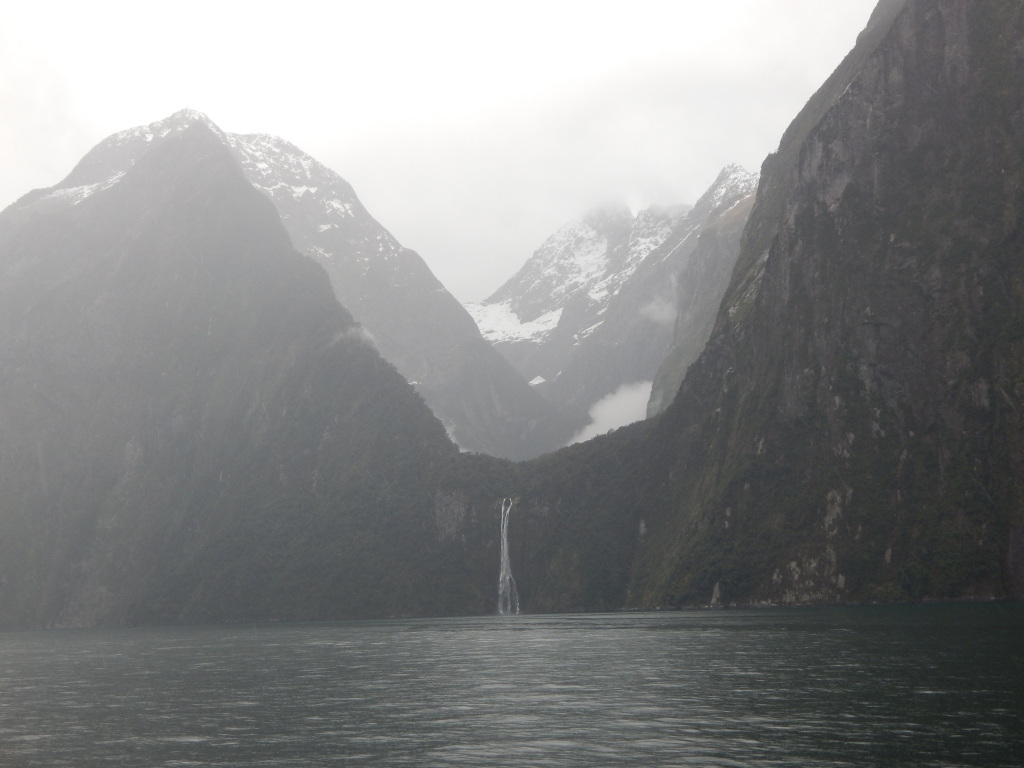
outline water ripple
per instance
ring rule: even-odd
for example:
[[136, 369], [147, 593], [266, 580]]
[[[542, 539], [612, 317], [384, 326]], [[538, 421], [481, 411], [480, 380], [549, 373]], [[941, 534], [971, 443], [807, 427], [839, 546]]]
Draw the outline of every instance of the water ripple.
[[1024, 612], [1020, 606], [932, 606], [928, 607], [707, 612], [645, 615], [515, 617], [220, 628], [109, 630], [0, 634], [0, 766], [318, 766], [349, 763], [382, 766], [816, 766], [937, 765], [1018, 766], [1024, 764], [1024, 729], [1018, 691], [1024, 690], [1024, 661], [1019, 649]]

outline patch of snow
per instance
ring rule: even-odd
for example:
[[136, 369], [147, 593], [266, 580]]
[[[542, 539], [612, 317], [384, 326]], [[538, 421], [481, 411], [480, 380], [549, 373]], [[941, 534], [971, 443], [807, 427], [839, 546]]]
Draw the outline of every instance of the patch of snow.
[[325, 200], [325, 207], [343, 216], [353, 216], [351, 203], [342, 201], [337, 199]]
[[75, 206], [97, 192], [109, 188], [119, 181], [124, 175], [124, 171], [117, 173], [109, 179], [96, 183], [71, 187], [56, 189], [44, 196], [45, 198], [54, 199], [65, 199], [70, 201]]
[[698, 202], [698, 206], [705, 206], [711, 211], [717, 209], [726, 199], [739, 195], [745, 196], [756, 192], [760, 174], [749, 172], [741, 166], [734, 164], [730, 164], [723, 169], [712, 186]]
[[602, 325], [604, 321], [601, 320], [580, 331], [573, 336], [575, 343], [591, 335], [596, 329]]
[[323, 248], [315, 245], [310, 247], [311, 254], [323, 260], [331, 260], [334, 255]]
[[465, 308], [473, 318], [485, 339], [492, 342], [515, 341], [541, 341], [557, 326], [562, 313], [561, 308], [549, 311], [532, 321], [523, 322], [511, 308], [509, 301], [490, 304], [466, 304]]

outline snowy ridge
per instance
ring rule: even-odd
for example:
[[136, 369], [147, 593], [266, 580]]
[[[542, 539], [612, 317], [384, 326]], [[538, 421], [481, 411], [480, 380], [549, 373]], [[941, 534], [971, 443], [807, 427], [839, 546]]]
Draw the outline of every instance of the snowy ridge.
[[173, 133], [179, 133], [193, 123], [204, 123], [211, 131], [220, 136], [224, 135], [220, 128], [215, 124], [203, 113], [196, 110], [185, 108], [162, 120], [145, 125], [124, 130], [114, 134], [101, 145], [122, 146], [138, 142], [150, 143], [156, 139], [162, 139]]
[[110, 136], [88, 152], [64, 180], [41, 196], [40, 200], [64, 200], [76, 205], [96, 193], [115, 185], [137, 161], [153, 142], [181, 132], [194, 123], [201, 122], [218, 135], [224, 135], [203, 113], [189, 109], [183, 109], [164, 119], [148, 125], [123, 130]]
[[95, 193], [111, 187], [123, 177], [125, 172], [120, 171], [104, 181], [70, 187], [59, 187], [54, 189], [41, 197], [42, 200], [57, 199], [70, 201], [72, 205], [77, 205]]
[[482, 333], [522, 375], [558, 406], [583, 411], [622, 388], [653, 379], [673, 343], [678, 319], [690, 312], [712, 311], [688, 297], [703, 295], [703, 280], [714, 281], [721, 271], [704, 263], [691, 264], [704, 232], [726, 213], [755, 194], [759, 177], [734, 164], [725, 167], [693, 207], [646, 208], [634, 216], [623, 206], [601, 209], [561, 228], [541, 245], [521, 269], [484, 303], [466, 306]]
[[[288, 142], [266, 134], [226, 134], [204, 114], [193, 109], [183, 109], [162, 120], [117, 132], [92, 149], [62, 183], [44, 193], [40, 198], [79, 203], [96, 193], [115, 185], [123, 176], [154, 143], [183, 132], [195, 123], [201, 123], [222, 140], [239, 161], [246, 178], [260, 191], [272, 199], [287, 220], [291, 207], [313, 203], [317, 207], [315, 231], [323, 236], [347, 225], [346, 244], [352, 244], [352, 234], [359, 234], [353, 261], [355, 267], [364, 272], [369, 269], [374, 258], [386, 262], [405, 250], [383, 227], [364, 224], [369, 220], [350, 185], [336, 173]], [[337, 241], [325, 236], [305, 246], [320, 259], [328, 261], [336, 256]], [[353, 219], [364, 219], [353, 231]], [[303, 215], [309, 217], [308, 207]]]
[[[706, 211], [708, 215], [723, 213], [740, 200], [756, 192], [759, 179], [759, 173], [752, 173], [737, 164], [730, 164], [723, 169], [712, 185], [698, 201], [693, 208]], [[722, 210], [723, 203], [728, 203], [728, 208]]]
[[[277, 137], [264, 134], [226, 134], [226, 140], [241, 164], [247, 179], [258, 189], [272, 199], [287, 221], [289, 208], [299, 203], [305, 207], [304, 216], [310, 216], [309, 205], [316, 207], [314, 228], [317, 234], [323, 235], [334, 230], [351, 228], [356, 219], [369, 219], [351, 187], [341, 176], [292, 144]], [[373, 258], [386, 258], [404, 248], [382, 227], [377, 226], [363, 234], [355, 261], [361, 272], [367, 271]], [[315, 238], [307, 247], [321, 259], [330, 260], [337, 255], [334, 239]]]
[[493, 343], [525, 340], [543, 342], [557, 325], [567, 304], [585, 303], [588, 321], [582, 329], [575, 329], [572, 335], [578, 342], [600, 326], [609, 302], [649, 255], [665, 241], [687, 212], [685, 207], [650, 207], [634, 217], [624, 205], [595, 210], [579, 221], [568, 223], [548, 238], [518, 272], [484, 303], [466, 305], [485, 338]]
[[300, 201], [306, 194], [316, 195], [322, 186], [334, 195], [321, 200], [326, 213], [337, 213], [344, 216], [352, 216], [352, 202], [345, 183], [335, 174], [310, 156], [284, 140], [265, 134], [227, 134], [227, 141], [241, 162], [247, 177], [256, 187], [273, 198], [288, 196]]
[[632, 228], [628, 247], [629, 259], [623, 270], [618, 274], [625, 275], [632, 274], [639, 263], [645, 259], [650, 253], [667, 239], [682, 211], [675, 213], [668, 211], [667, 217], [665, 209], [659, 208], [647, 208], [639, 212]]
[[579, 294], [603, 293], [599, 285], [607, 276], [613, 249], [619, 244], [631, 223], [631, 216], [625, 206], [596, 211], [579, 221], [566, 224], [546, 240], [513, 278], [483, 304], [506, 302], [511, 312], [523, 322], [531, 322], [555, 309], [562, 308], [568, 300]]

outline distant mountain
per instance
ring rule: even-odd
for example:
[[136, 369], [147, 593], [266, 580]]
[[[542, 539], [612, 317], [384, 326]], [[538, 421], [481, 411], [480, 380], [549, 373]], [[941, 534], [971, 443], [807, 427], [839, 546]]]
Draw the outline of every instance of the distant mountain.
[[295, 251], [273, 205], [251, 186], [220, 135], [205, 120], [195, 119], [163, 135], [132, 132], [92, 153], [58, 186], [29, 193], [0, 214], [0, 627], [286, 619], [443, 612], [490, 605], [465, 591], [473, 582], [444, 576], [464, 568], [464, 553], [438, 534], [437, 488], [460, 454], [429, 409], [336, 300], [322, 267]]
[[882, 0], [851, 52], [788, 127], [777, 150], [764, 161], [757, 196], [742, 236], [741, 252], [706, 346], [689, 368], [672, 403], [660, 417], [531, 462], [520, 476], [519, 532], [529, 544], [513, 556], [522, 604], [539, 609], [1024, 598], [1024, 173], [1024, 5], [1018, 2]]
[[[718, 300], [695, 304], [694, 297], [721, 295], [736, 253], [721, 254], [714, 277], [690, 264], [702, 232], [709, 222], [731, 210], [747, 211], [757, 178], [735, 165], [725, 169], [693, 208], [649, 208], [634, 216], [624, 207], [602, 209], [564, 227], [549, 238], [511, 279], [483, 303], [467, 306], [485, 336], [547, 398], [568, 412], [585, 413], [599, 400], [627, 385], [651, 381], [672, 345], [679, 316], [700, 312], [702, 317], [713, 317]], [[712, 285], [681, 285], [681, 279], [693, 281], [712, 278]]]
[[665, 410], [672, 402], [690, 365], [703, 350], [712, 331], [719, 306], [729, 283], [741, 246], [741, 237], [756, 196], [755, 190], [751, 189], [748, 193], [735, 196], [730, 204], [716, 206], [706, 220], [695, 245], [675, 277], [675, 315], [672, 341], [654, 377], [646, 416], [651, 417]]
[[[733, 237], [737, 218], [746, 216], [738, 257], [704, 348], [686, 370], [671, 405], [653, 418], [520, 464], [458, 450], [417, 392], [368, 342], [364, 330], [337, 301], [324, 269], [295, 249], [277, 208], [250, 183], [223, 135], [201, 118], [168, 133], [132, 133], [87, 155], [62, 184], [29, 193], [0, 214], [0, 627], [273, 620], [490, 612], [496, 610], [502, 501], [512, 499], [507, 540], [521, 604], [527, 612], [722, 605], [1024, 598], [1024, 87], [1024, 5], [1008, 0], [882, 0], [850, 54], [799, 113], [763, 165], [755, 199], [738, 195], [702, 224], [697, 251]], [[624, 297], [653, 255], [690, 243], [677, 225], [613, 294]], [[613, 322], [610, 300], [588, 340]]]
[[247, 179], [273, 202], [295, 247], [321, 264], [327, 272], [339, 300], [369, 334], [379, 351], [415, 386], [462, 449], [521, 459], [560, 445], [576, 427], [528, 386], [482, 338], [471, 317], [430, 271], [419, 255], [398, 243], [391, 234], [368, 214], [350, 185], [336, 173], [282, 139], [265, 135], [225, 134], [203, 114], [185, 109], [162, 121], [114, 134], [91, 151], [76, 171], [86, 175], [97, 189], [114, 183], [156, 141], [181, 132], [196, 122], [206, 125], [236, 156]]

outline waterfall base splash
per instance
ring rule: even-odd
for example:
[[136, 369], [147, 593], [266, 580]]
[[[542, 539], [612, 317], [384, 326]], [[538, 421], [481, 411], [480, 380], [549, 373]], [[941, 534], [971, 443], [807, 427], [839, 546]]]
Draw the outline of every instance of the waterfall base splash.
[[512, 576], [508, 548], [508, 528], [509, 514], [513, 505], [513, 498], [507, 498], [502, 500], [501, 519], [501, 560], [498, 587], [498, 615], [519, 615], [519, 599], [514, 579]]

